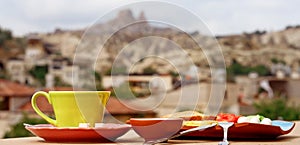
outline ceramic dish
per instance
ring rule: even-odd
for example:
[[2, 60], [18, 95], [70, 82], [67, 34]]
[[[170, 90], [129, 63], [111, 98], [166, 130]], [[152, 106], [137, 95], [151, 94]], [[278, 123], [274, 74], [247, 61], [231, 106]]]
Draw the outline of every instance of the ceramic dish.
[[[291, 132], [295, 125], [295, 123], [291, 122], [275, 120], [273, 122], [272, 120], [272, 125], [267, 125], [251, 123], [236, 123], [231, 127], [229, 128], [228, 133], [228, 138], [231, 139], [273, 139], [281, 135], [287, 134]], [[189, 134], [184, 135], [183, 137], [199, 139], [203, 139], [216, 138], [220, 139], [223, 138], [223, 131], [221, 127], [220, 126], [216, 126], [211, 128], [205, 129], [207, 130], [193, 132]], [[180, 130], [183, 131], [194, 127], [189, 127], [185, 126]]]
[[130, 124], [131, 124], [134, 131], [140, 136], [146, 140], [144, 141], [156, 140], [162, 138], [167, 138], [177, 133], [181, 128], [183, 121], [181, 118], [131, 118], [130, 120]]
[[35, 135], [42, 138], [46, 141], [51, 142], [112, 142], [116, 140], [119, 137], [123, 135], [131, 129], [131, 126], [126, 124], [114, 124], [110, 123], [108, 124], [104, 124], [101, 126], [93, 128], [77, 127], [53, 127], [55, 126], [49, 124], [29, 125], [25, 125], [25, 128], [31, 132]]

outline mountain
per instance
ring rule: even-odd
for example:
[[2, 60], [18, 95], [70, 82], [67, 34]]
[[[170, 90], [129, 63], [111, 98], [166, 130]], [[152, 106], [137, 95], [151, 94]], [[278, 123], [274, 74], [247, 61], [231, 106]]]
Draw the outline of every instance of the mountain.
[[[38, 34], [45, 42], [55, 44], [63, 56], [72, 59], [76, 53], [77, 57], [83, 59], [75, 62], [83, 66], [94, 63], [96, 58], [95, 67], [97, 71], [104, 73], [111, 68], [116, 59], [118, 67], [129, 67], [133, 73], [141, 73], [146, 67], [151, 67], [161, 73], [167, 73], [175, 70], [175, 66], [182, 70], [186, 70], [192, 64], [187, 61], [191, 58], [192, 63], [201, 68], [208, 68], [210, 62], [217, 62], [220, 60], [210, 60], [205, 56], [214, 56], [216, 51], [212, 49], [218, 47], [214, 42], [214, 38], [203, 35], [197, 32], [191, 33], [186, 33], [172, 27], [159, 27], [148, 21], [144, 13], [142, 11], [138, 17], [134, 17], [131, 11], [127, 9], [119, 12], [117, 16], [109, 21], [96, 24], [86, 29], [71, 31], [57, 31], [53, 33], [43, 34]], [[300, 55], [300, 26], [290, 26], [283, 30], [274, 32], [258, 31], [251, 33], [246, 33], [235, 35], [220, 36], [216, 37], [224, 56], [226, 65], [229, 66], [234, 61], [246, 66], [264, 65], [271, 68], [274, 59], [284, 62], [295, 70], [299, 69]], [[158, 55], [161, 57], [146, 57], [148, 54]], [[200, 46], [195, 42], [201, 42], [206, 48]], [[124, 27], [127, 23], [131, 24]], [[100, 48], [104, 48], [99, 52]]]
[[289, 66], [294, 67], [294, 69], [298, 69], [298, 67], [300, 60], [300, 29], [299, 25], [294, 27], [288, 27], [284, 30], [279, 31], [275, 32], [268, 32], [262, 31], [264, 32], [257, 31], [253, 33], [248, 34], [246, 33], [238, 35], [219, 37], [218, 39], [222, 47], [225, 58], [228, 64], [234, 60], [235, 60], [242, 64], [246, 66], [252, 66], [260, 64], [268, 66], [272, 65], [272, 60], [276, 59], [283, 62]]

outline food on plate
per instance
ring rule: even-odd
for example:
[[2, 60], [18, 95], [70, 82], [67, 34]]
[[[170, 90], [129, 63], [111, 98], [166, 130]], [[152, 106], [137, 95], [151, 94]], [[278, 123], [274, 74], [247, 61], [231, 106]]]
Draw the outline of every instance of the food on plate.
[[188, 127], [195, 127], [209, 125], [216, 123], [218, 123], [218, 121], [212, 120], [204, 120], [200, 121], [194, 120], [192, 121], [185, 121], [183, 122], [183, 126]]
[[184, 111], [182, 112], [178, 112], [170, 114], [163, 116], [161, 117], [166, 118], [181, 118], [186, 121], [197, 120], [215, 120], [216, 117], [215, 116], [207, 115], [201, 113], [196, 111]]
[[271, 119], [265, 117], [260, 115], [250, 115], [248, 116], [243, 116], [239, 117], [239, 120], [238, 118], [237, 123], [255, 123], [259, 124], [272, 125], [272, 123]]
[[220, 121], [231, 122], [237, 123], [237, 121], [240, 117], [241, 116], [229, 113], [219, 113], [217, 116], [216, 121]]
[[225, 122], [244, 123], [255, 123], [259, 124], [272, 125], [272, 120], [261, 115], [255, 115], [243, 116], [230, 113], [220, 113], [216, 116], [206, 115], [202, 113], [195, 111], [185, 111], [181, 112], [178, 112], [162, 116], [164, 118], [181, 118], [184, 120], [183, 125], [184, 126], [191, 126], [189, 127], [196, 126], [194, 127], [199, 126], [208, 125], [219, 122]]
[[271, 119], [267, 118], [264, 118], [260, 123], [260, 124], [271, 125], [272, 125], [272, 123]]

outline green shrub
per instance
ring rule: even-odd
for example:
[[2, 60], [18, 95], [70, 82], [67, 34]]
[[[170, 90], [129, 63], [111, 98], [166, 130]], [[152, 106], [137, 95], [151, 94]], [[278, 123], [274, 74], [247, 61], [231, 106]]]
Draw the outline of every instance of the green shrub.
[[247, 66], [244, 66], [239, 63], [235, 61], [233, 61], [233, 63], [229, 66], [226, 68], [227, 74], [227, 79], [230, 80], [234, 79], [234, 76], [237, 75], [247, 75], [251, 72], [256, 72], [261, 76], [266, 76], [270, 74], [270, 73], [269, 69], [265, 66], [263, 65], [259, 65], [251, 67]]
[[119, 86], [114, 88], [114, 90], [112, 92], [111, 96], [115, 96], [122, 99], [135, 99], [137, 95], [130, 87], [129, 83], [125, 83], [127, 82], [123, 83]]
[[47, 65], [43, 66], [36, 66], [28, 72], [35, 78], [44, 86], [46, 82], [45, 79], [45, 77], [48, 72], [48, 66]]
[[96, 88], [99, 92], [100, 91], [104, 90], [104, 86], [103, 88], [101, 81], [102, 83], [102, 78], [101, 74], [95, 71], [94, 70], [94, 74], [96, 86]]
[[71, 85], [66, 83], [66, 82], [63, 81], [60, 77], [56, 76], [54, 78], [54, 86], [67, 87], [71, 87]]
[[105, 75], [126, 75], [127, 73], [127, 68], [125, 67], [113, 67], [115, 68], [111, 68], [106, 71]]
[[274, 120], [274, 119], [293, 120], [299, 120], [300, 118], [300, 107], [298, 106], [290, 106], [287, 104], [287, 100], [282, 98], [277, 98], [272, 100], [266, 101], [259, 103], [254, 104], [255, 108], [257, 109], [257, 113], [264, 116]]
[[18, 123], [12, 126], [11, 130], [8, 132], [6, 132], [4, 138], [10, 138], [21, 137], [25, 137], [34, 136], [33, 134], [26, 130], [23, 124], [23, 123], [32, 124], [30, 125], [41, 124], [47, 124], [47, 123], [44, 119], [38, 118], [31, 118], [27, 116], [29, 115], [25, 114], [24, 115], [21, 121]]
[[147, 75], [151, 75], [158, 74], [157, 70], [153, 68], [150, 66], [143, 69], [143, 74]]

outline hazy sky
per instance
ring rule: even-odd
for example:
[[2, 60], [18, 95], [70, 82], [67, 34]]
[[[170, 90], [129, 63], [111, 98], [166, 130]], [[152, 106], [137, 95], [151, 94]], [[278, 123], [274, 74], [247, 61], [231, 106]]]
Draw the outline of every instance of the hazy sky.
[[[289, 25], [300, 25], [300, 0], [197, 0], [161, 0], [161, 1], [175, 4], [189, 10], [203, 20], [214, 34], [219, 35], [232, 34], [246, 32], [252, 32], [256, 30], [262, 30], [273, 31], [283, 29]], [[15, 35], [23, 35], [32, 32], [52, 32], [55, 28], [70, 29], [74, 29], [86, 27], [92, 24], [100, 17], [116, 8], [138, 1], [134, 0], [0, 0], [0, 27], [4, 28], [11, 29]], [[155, 8], [150, 7], [144, 11], [147, 18], [150, 18], [158, 15], [169, 18]], [[188, 23], [184, 24], [184, 18], [182, 18], [184, 26], [188, 29], [192, 29], [194, 24]], [[176, 18], [176, 11], [174, 15]]]

